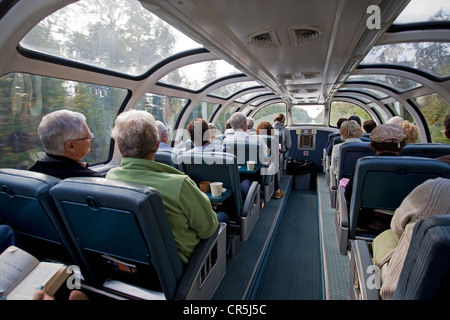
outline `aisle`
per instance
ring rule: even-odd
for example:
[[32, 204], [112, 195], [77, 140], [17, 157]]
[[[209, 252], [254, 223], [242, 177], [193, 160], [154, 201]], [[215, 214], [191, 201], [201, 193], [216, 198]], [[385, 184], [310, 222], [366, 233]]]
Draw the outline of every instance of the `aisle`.
[[259, 300], [271, 299], [298, 300], [320, 300], [324, 299], [323, 289], [320, 242], [319, 223], [316, 191], [305, 191], [292, 189], [289, 196], [284, 212], [281, 217], [274, 239], [264, 265], [263, 270], [251, 298]]

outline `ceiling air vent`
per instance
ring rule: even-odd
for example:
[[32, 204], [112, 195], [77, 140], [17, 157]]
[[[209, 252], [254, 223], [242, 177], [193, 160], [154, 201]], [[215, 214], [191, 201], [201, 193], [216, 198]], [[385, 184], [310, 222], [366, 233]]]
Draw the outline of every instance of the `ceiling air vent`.
[[267, 31], [260, 32], [250, 35], [247, 39], [248, 44], [252, 45], [259, 48], [276, 48], [280, 47], [280, 43], [278, 39], [278, 38], [273, 30], [265, 30]]
[[294, 46], [298, 46], [307, 45], [316, 41], [322, 39], [325, 34], [325, 30], [319, 27], [313, 26], [297, 26], [289, 28], [289, 33], [291, 41]]
[[301, 73], [304, 80], [305, 79], [312, 79], [317, 77], [321, 74], [318, 72], [303, 72]]

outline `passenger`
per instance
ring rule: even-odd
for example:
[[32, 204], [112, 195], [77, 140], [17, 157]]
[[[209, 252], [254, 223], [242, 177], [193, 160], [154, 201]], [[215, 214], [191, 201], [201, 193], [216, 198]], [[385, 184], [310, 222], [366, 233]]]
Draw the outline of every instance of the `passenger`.
[[363, 126], [364, 131], [369, 135], [377, 125], [375, 121], [371, 119], [364, 121]]
[[41, 121], [38, 128], [38, 135], [43, 144], [46, 154], [44, 158], [36, 161], [28, 170], [47, 174], [62, 179], [73, 177], [101, 177], [101, 174], [93, 170], [89, 169], [87, 164], [81, 161], [91, 151], [90, 146], [94, 137], [86, 123], [86, 119], [84, 115], [80, 113], [67, 110], [58, 110], [44, 116]]
[[209, 127], [211, 138], [211, 143], [216, 144], [221, 146], [223, 150], [222, 141], [220, 139], [216, 139], [217, 134], [218, 130], [214, 123], [209, 123]]
[[419, 135], [419, 131], [418, 127], [414, 124], [406, 120], [400, 123], [400, 125], [406, 136], [405, 141], [404, 139], [405, 144], [414, 143], [416, 143]]
[[9, 225], [0, 225], [0, 254], [7, 248], [12, 245], [16, 245], [16, 239], [14, 231]]
[[[274, 143], [278, 146], [279, 144], [278, 139], [275, 135], [275, 131], [271, 124], [267, 121], [263, 121], [258, 124], [258, 125], [256, 129], [256, 134], [259, 135], [269, 135], [274, 136], [276, 142]], [[275, 182], [274, 188], [275, 186], [274, 198], [278, 199], [284, 196], [285, 192], [280, 189], [279, 178], [280, 171], [277, 171], [275, 178]], [[271, 153], [275, 156], [279, 156], [278, 152], [274, 153]]]
[[348, 120], [352, 120], [356, 121], [359, 125], [361, 127], [362, 125], [360, 117], [359, 117], [355, 115], [351, 115], [353, 116], [350, 116]]
[[253, 118], [249, 117], [247, 117], [247, 132], [250, 134], [254, 134], [256, 133], [256, 129], [254, 127], [254, 122]]
[[233, 135], [234, 133], [234, 131], [231, 125], [231, 119], [229, 119], [226, 121], [225, 128], [226, 129], [224, 133], [224, 134], [228, 136], [229, 135]]
[[270, 162], [267, 157], [268, 157], [268, 148], [265, 142], [262, 138], [257, 135], [251, 135], [247, 133], [247, 123], [246, 116], [241, 112], [235, 112], [230, 118], [230, 124], [235, 134], [233, 135], [226, 136], [223, 142], [224, 146], [228, 143], [233, 142], [240, 141], [244, 142], [245, 141], [253, 142], [257, 143], [262, 151], [262, 154], [258, 155], [260, 159], [259, 159], [261, 163], [265, 164], [269, 164]]
[[344, 141], [341, 143], [333, 146], [332, 153], [331, 152], [330, 172], [332, 172], [337, 176], [338, 173], [340, 150], [343, 144], [358, 142], [362, 142], [361, 138], [363, 134], [361, 127], [355, 120], [348, 120], [341, 125], [340, 132], [341, 137]]
[[120, 114], [116, 119], [111, 135], [116, 142], [123, 157], [121, 167], [111, 169], [106, 176], [108, 178], [147, 185], [156, 189], [161, 195], [172, 230], [173, 236], [182, 262], [187, 264], [196, 246], [201, 239], [209, 238], [215, 231], [218, 225], [218, 221], [229, 224], [229, 217], [223, 212], [215, 213], [207, 196], [196, 186], [195, 182], [186, 175], [170, 166], [154, 161], [154, 155], [158, 148], [158, 131], [155, 120], [149, 112], [132, 110]]
[[164, 124], [164, 123], [160, 121], [156, 121], [157, 126], [159, 134], [159, 146], [158, 151], [165, 150], [174, 152], [178, 154], [181, 154], [181, 150], [180, 150], [176, 148], [172, 148], [169, 144], [170, 143], [169, 130]]
[[[327, 155], [330, 156], [331, 156], [331, 154], [333, 146], [333, 142], [334, 138], [330, 138], [332, 139], [329, 139], [325, 147]], [[342, 123], [348, 120], [349, 119], [343, 118], [339, 118], [337, 121], [336, 125], [338, 129], [340, 129], [342, 125]]]
[[381, 277], [382, 283], [380, 293], [381, 299], [392, 299], [394, 293], [396, 288], [410, 244], [415, 224], [420, 220], [434, 215], [449, 214], [450, 212], [450, 179], [440, 178], [428, 180], [418, 186], [407, 196], [396, 210], [392, 218], [390, 225], [391, 228], [378, 235], [373, 242], [373, 251], [374, 263], [381, 268]]
[[274, 123], [274, 129], [278, 130], [280, 138], [281, 151], [282, 153], [287, 155], [287, 151], [291, 148], [291, 138], [289, 130], [286, 128], [285, 121], [285, 116], [281, 113], [280, 113], [273, 119]]
[[[445, 130], [444, 133], [448, 140], [449, 138], [450, 140], [450, 114], [449, 114], [445, 117], [444, 122], [444, 126]], [[447, 155], [443, 156], [436, 158], [437, 160], [446, 162], [446, 163], [450, 164], [450, 155]]]
[[400, 125], [404, 120], [402, 117], [398, 116], [393, 116], [395, 117], [392, 117], [385, 123], [390, 124]]
[[217, 151], [222, 152], [223, 148], [222, 144], [211, 143], [211, 134], [208, 123], [204, 119], [198, 118], [188, 123], [187, 130], [190, 136], [190, 137], [194, 144], [194, 148], [188, 151], [196, 152], [211, 151], [209, 152]]
[[[397, 125], [387, 124], [383, 124], [378, 126], [374, 129], [370, 135], [371, 141], [370, 146], [377, 156], [399, 156], [400, 152], [403, 148], [405, 144], [404, 140], [406, 136], [402, 129]], [[352, 187], [354, 171], [345, 187], [345, 197], [348, 202], [350, 202], [352, 191]]]

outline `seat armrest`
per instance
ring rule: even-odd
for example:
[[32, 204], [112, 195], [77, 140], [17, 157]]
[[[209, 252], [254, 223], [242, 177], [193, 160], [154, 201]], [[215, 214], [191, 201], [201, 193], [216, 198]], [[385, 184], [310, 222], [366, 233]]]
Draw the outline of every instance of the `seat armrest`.
[[241, 240], [246, 241], [252, 230], [259, 218], [261, 209], [260, 204], [260, 200], [261, 194], [260, 189], [261, 187], [259, 183], [255, 181], [253, 181], [247, 194], [240, 217], [241, 221]]
[[348, 243], [349, 221], [349, 215], [348, 211], [347, 202], [344, 194], [345, 192], [344, 187], [339, 187], [338, 190], [336, 210], [335, 223], [336, 232], [338, 243], [337, 242], [338, 248], [338, 252], [342, 255], [347, 255]]
[[351, 240], [350, 244], [351, 248], [350, 268], [351, 272], [350, 279], [350, 294], [352, 299], [363, 300], [380, 300], [379, 291], [379, 285], [376, 284], [380, 282], [380, 277], [379, 268], [373, 264], [367, 241], [361, 240]]
[[226, 268], [226, 223], [219, 223], [219, 226], [213, 235], [207, 239], [203, 239], [196, 247], [186, 267], [176, 293], [176, 299], [185, 300], [206, 300], [211, 299], [225, 274]]
[[339, 218], [340, 223], [340, 226], [344, 228], [348, 228], [349, 226], [349, 216], [347, 200], [345, 196], [345, 188], [339, 185], [338, 189], [337, 206], [339, 212], [340, 220]]

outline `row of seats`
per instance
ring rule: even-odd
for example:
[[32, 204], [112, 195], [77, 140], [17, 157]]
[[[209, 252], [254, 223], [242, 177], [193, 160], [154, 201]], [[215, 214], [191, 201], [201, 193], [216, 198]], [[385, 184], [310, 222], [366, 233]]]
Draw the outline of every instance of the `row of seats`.
[[340, 254], [346, 255], [349, 248], [349, 241], [360, 238], [371, 239], [377, 235], [358, 230], [358, 223], [362, 219], [361, 215], [364, 210], [382, 210], [395, 211], [400, 205], [403, 200], [413, 189], [427, 180], [439, 177], [450, 178], [450, 169], [448, 164], [438, 160], [419, 157], [402, 156], [398, 157], [382, 156], [366, 156], [357, 160], [354, 173], [352, 193], [350, 201], [345, 198], [345, 187], [338, 187], [338, 202], [335, 221], [338, 240], [338, 249]]
[[[246, 173], [247, 177], [254, 181], [258, 181], [261, 186], [261, 194], [265, 202], [269, 202], [274, 193], [275, 179], [280, 177], [281, 168], [279, 163], [283, 163], [283, 154], [279, 155], [279, 146], [273, 136], [259, 135], [265, 141], [269, 151], [269, 155], [266, 159], [262, 159], [262, 154], [261, 145], [254, 140], [240, 141], [236, 141], [224, 143], [224, 151], [232, 155], [236, 158], [236, 164], [244, 169], [247, 161], [251, 160], [256, 162], [256, 168], [260, 168], [253, 174]], [[165, 150], [160, 150], [155, 155], [155, 161], [161, 162], [172, 166], [185, 173], [185, 163], [187, 163], [183, 157], [186, 153], [188, 156], [190, 152], [186, 152], [180, 155], [171, 151]]]
[[186, 266], [181, 262], [161, 197], [155, 189], [146, 186], [101, 178], [73, 178], [62, 180], [40, 173], [13, 169], [0, 169], [0, 222], [11, 226], [18, 236], [19, 246], [41, 260], [60, 261], [70, 265], [76, 265], [80, 268], [85, 288], [93, 288], [102, 292], [113, 292], [117, 295], [134, 298], [155, 299], [210, 299], [224, 276], [226, 269], [226, 224], [220, 224], [214, 235], [200, 242]]

